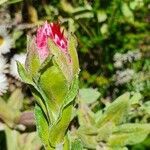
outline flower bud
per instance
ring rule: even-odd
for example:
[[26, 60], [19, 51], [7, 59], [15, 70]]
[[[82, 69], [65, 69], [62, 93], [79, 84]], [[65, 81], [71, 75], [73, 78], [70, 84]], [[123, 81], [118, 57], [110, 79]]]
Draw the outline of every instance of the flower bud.
[[18, 63], [18, 69], [23, 81], [30, 84], [34, 97], [35, 95], [36, 101], [35, 114], [39, 135], [41, 138], [46, 149], [49, 149], [46, 147], [55, 147], [60, 144], [63, 143], [67, 128], [72, 118], [73, 105], [73, 101], [78, 93], [78, 84], [79, 64], [76, 49], [77, 44], [76, 39], [70, 32], [68, 35], [64, 35], [64, 29], [62, 32], [59, 23], [50, 23], [50, 24], [46, 22], [44, 25], [38, 28], [36, 36], [28, 39], [28, 44], [27, 49], [28, 49], [26, 61], [26, 70]]

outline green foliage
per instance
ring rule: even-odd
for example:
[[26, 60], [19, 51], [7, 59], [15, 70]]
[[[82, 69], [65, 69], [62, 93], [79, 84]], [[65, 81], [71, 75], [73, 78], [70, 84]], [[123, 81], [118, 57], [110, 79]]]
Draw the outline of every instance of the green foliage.
[[84, 88], [79, 90], [79, 94], [81, 102], [83, 102], [89, 104], [94, 102], [99, 98], [100, 94], [97, 90], [97, 89], [88, 88], [86, 89]]
[[35, 76], [37, 73], [40, 67], [40, 59], [38, 55], [37, 48], [36, 50], [36, 45], [33, 38], [32, 40], [31, 37], [27, 37], [27, 48], [28, 56], [26, 60], [25, 66], [28, 73], [28, 76], [32, 77], [31, 78]]
[[104, 123], [110, 122], [115, 123], [113, 124], [117, 125], [123, 122], [127, 116], [127, 115], [129, 108], [129, 95], [130, 97], [129, 93], [125, 93], [125, 94], [116, 99], [110, 106], [109, 105], [107, 109], [106, 107], [106, 110], [103, 115], [98, 121], [97, 124], [98, 127], [100, 127], [104, 125], [106, 124]]
[[[7, 144], [7, 150], [21, 150], [21, 149], [23, 150], [30, 149], [28, 150], [37, 148], [39, 149], [41, 145], [40, 141], [37, 136], [36, 132], [28, 133], [20, 134], [18, 131], [14, 130], [11, 129], [6, 126], [5, 127], [6, 138]], [[9, 142], [10, 141], [12, 142]]]
[[117, 146], [133, 145], [141, 142], [147, 137], [150, 132], [150, 125], [148, 124], [138, 124], [134, 123], [136, 124], [123, 124], [125, 125], [118, 126], [116, 130], [114, 128], [114, 133], [112, 134], [108, 140], [108, 145], [115, 146], [119, 147]]
[[41, 108], [37, 105], [36, 104], [35, 109], [36, 125], [39, 136], [41, 139], [43, 143], [45, 148], [48, 150], [50, 149], [49, 142], [49, 133], [47, 132], [49, 127], [48, 124], [48, 123], [44, 115], [45, 115]]
[[21, 114], [20, 111], [20, 110], [22, 106], [23, 94], [22, 95], [21, 90], [17, 89], [16, 89], [9, 98], [7, 103], [4, 99], [0, 98], [0, 116], [1, 118], [7, 125], [8, 126], [11, 128], [15, 127], [16, 126]]
[[99, 144], [104, 142], [107, 145], [103, 144], [103, 148], [112, 149], [121, 149], [126, 148], [123, 146], [132, 145], [142, 142], [149, 135], [150, 131], [150, 124], [148, 123], [128, 123], [127, 120], [129, 114], [132, 109], [133, 104], [132, 106], [131, 99], [137, 102], [140, 98], [141, 100], [141, 95], [139, 95], [139, 93], [135, 94], [130, 98], [130, 93], [126, 93], [121, 96], [117, 98], [114, 102], [110, 104], [104, 109], [104, 113], [102, 113], [97, 120], [96, 113], [91, 112], [89, 106], [86, 104], [80, 104], [80, 108], [78, 111], [80, 112], [78, 116], [79, 118], [80, 127], [79, 128], [76, 132], [77, 135], [81, 140], [83, 144], [86, 148], [92, 149], [98, 146]]
[[73, 74], [78, 74], [79, 72], [79, 63], [78, 56], [76, 51], [77, 45], [77, 41], [75, 36], [71, 34], [68, 36], [69, 41], [68, 42], [68, 48], [70, 56], [72, 59], [71, 60], [74, 65], [73, 66], [73, 72], [72, 70]]
[[83, 150], [83, 146], [80, 140], [75, 140], [72, 144], [72, 149], [70, 150], [78, 150], [76, 149], [80, 150]]

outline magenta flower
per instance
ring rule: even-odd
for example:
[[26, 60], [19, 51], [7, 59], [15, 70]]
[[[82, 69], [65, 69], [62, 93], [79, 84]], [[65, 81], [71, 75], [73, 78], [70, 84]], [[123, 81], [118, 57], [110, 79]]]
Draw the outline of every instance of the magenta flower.
[[52, 39], [54, 42], [60, 49], [61, 51], [66, 53], [67, 51], [67, 38], [64, 36], [63, 31], [60, 30], [60, 26], [59, 23], [50, 23], [50, 24], [46, 22], [45, 23], [42, 27], [38, 28], [36, 36], [36, 44], [38, 49], [39, 57], [40, 55], [41, 59], [44, 59], [49, 55], [50, 51], [48, 48], [48, 43], [47, 45], [48, 39], [48, 38]]

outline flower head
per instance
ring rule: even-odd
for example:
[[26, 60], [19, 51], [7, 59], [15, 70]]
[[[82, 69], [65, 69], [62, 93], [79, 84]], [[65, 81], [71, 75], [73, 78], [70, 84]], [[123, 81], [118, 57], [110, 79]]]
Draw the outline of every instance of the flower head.
[[63, 52], [67, 52], [67, 40], [64, 36], [64, 29], [62, 32], [60, 29], [60, 25], [57, 23], [51, 23], [50, 26], [52, 31], [50, 35], [50, 38], [54, 41], [56, 45], [60, 47], [60, 48]]
[[47, 41], [48, 43], [48, 38], [52, 39], [57, 46], [64, 52], [67, 52], [67, 37], [66, 39], [63, 33], [63, 31], [61, 31], [60, 26], [58, 23], [52, 23], [48, 24], [46, 21], [45, 23], [42, 27], [38, 28], [36, 36], [36, 43], [38, 50], [38, 52], [41, 58], [46, 58], [49, 54], [48, 45]]
[[8, 87], [8, 83], [6, 75], [2, 73], [0, 73], [0, 95], [1, 95], [7, 91]]
[[25, 63], [25, 68], [29, 74], [31, 78], [35, 76], [39, 71], [40, 70], [45, 70], [50, 68], [44, 66], [48, 64], [51, 65], [49, 66], [54, 65], [54, 67], [57, 63], [57, 66], [62, 72], [68, 83], [71, 83], [72, 79], [79, 73], [79, 64], [77, 52], [76, 50], [77, 46], [77, 42], [75, 36], [69, 32], [65, 31], [67, 32], [67, 38], [64, 34], [64, 31], [62, 31], [59, 24], [57, 23], [48, 23], [46, 22], [45, 24], [37, 29], [37, 33], [35, 37], [33, 38], [28, 37], [27, 56]]
[[8, 65], [5, 58], [1, 55], [0, 56], [0, 73], [7, 73], [8, 71]]
[[12, 45], [12, 41], [10, 37], [7, 33], [7, 32], [6, 28], [2, 27], [0, 27], [0, 54], [4, 54], [8, 52], [9, 52]]

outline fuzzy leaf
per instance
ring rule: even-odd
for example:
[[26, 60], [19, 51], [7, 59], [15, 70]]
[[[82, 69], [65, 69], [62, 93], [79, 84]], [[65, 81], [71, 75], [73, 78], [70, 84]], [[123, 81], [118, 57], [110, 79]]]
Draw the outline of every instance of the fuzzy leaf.
[[43, 63], [41, 65], [38, 71], [40, 74], [44, 71], [44, 69], [53, 65], [52, 62], [52, 56], [48, 56], [50, 57], [47, 57]]
[[147, 133], [150, 133], [150, 124], [146, 123], [148, 124], [133, 123], [126, 123], [128, 124], [124, 124], [116, 127], [117, 128], [113, 131], [116, 133], [120, 132], [129, 133], [134, 132], [147, 131]]
[[[68, 86], [66, 81], [63, 75], [57, 67], [53, 66], [52, 67], [48, 67], [41, 75], [39, 82], [39, 85], [41, 89], [45, 94], [47, 98], [47, 102], [45, 102], [49, 104], [50, 109], [55, 115], [56, 120], [57, 120], [60, 110], [61, 107], [64, 102], [65, 97], [68, 91]], [[45, 97], [44, 99], [46, 100]]]
[[21, 93], [21, 89], [16, 89], [11, 95], [8, 100], [8, 103], [7, 103], [9, 107], [14, 108], [12, 109], [20, 110], [22, 106], [23, 100], [24, 97], [22, 91]]
[[77, 134], [79, 138], [79, 140], [80, 138], [82, 142], [84, 147], [91, 149], [95, 149], [97, 144], [96, 137], [97, 136], [86, 135], [79, 132]]
[[140, 99], [142, 99], [142, 95], [139, 93], [133, 93], [135, 94], [131, 97], [130, 101], [132, 105], [137, 104], [139, 104]]
[[[34, 93], [37, 93], [41, 94], [42, 97], [43, 95], [43, 100], [45, 98], [44, 95], [45, 96], [39, 88], [37, 82], [38, 81], [31, 80], [31, 79], [23, 66], [20, 62], [17, 62], [18, 71], [20, 76], [24, 83], [25, 82], [27, 84], [29, 84]], [[35, 91], [36, 89], [36, 92]]]
[[[72, 102], [75, 98], [77, 94], [78, 90], [78, 77], [76, 76], [74, 80], [73, 79], [72, 84], [66, 95], [65, 99], [64, 97], [64, 102], [61, 109], [59, 111], [57, 110], [59, 112], [59, 116], [57, 120], [53, 123], [51, 124], [50, 131], [50, 135], [51, 139], [50, 137], [51, 144], [55, 144], [52, 146], [54, 146], [61, 143], [62, 142], [63, 142], [66, 131], [70, 122], [72, 118], [72, 112], [73, 107]], [[65, 146], [67, 146], [66, 144]]]
[[34, 150], [38, 149], [36, 150], [40, 149], [42, 144], [39, 137], [38, 138], [37, 132], [28, 132], [21, 134], [19, 132], [19, 136], [17, 140], [18, 142], [18, 146], [17, 144], [18, 150]]
[[71, 81], [73, 77], [72, 72], [72, 64], [68, 61], [70, 61], [70, 59], [68, 55], [68, 54], [65, 53], [61, 51], [62, 50], [58, 48], [52, 40], [49, 40], [48, 43], [51, 51], [54, 56], [54, 60], [53, 58], [55, 64], [57, 64], [59, 69], [60, 69], [63, 74], [68, 82], [72, 82]]
[[130, 97], [129, 93], [126, 93], [116, 99], [112, 104], [110, 104], [104, 113], [98, 121], [97, 123], [97, 127], [100, 127], [109, 122], [116, 124], [116, 125], [122, 123], [125, 119], [127, 115], [129, 108], [129, 95]]
[[78, 128], [78, 132], [82, 133], [86, 135], [97, 135], [98, 133], [98, 129], [97, 128], [93, 126], [90, 126], [86, 125], [88, 126], [83, 125]]
[[31, 79], [25, 69], [21, 63], [17, 61], [17, 64], [18, 72], [23, 82], [27, 83], [28, 84], [33, 85], [33, 83]]
[[71, 150], [83, 150], [83, 146], [81, 140], [77, 139], [72, 143], [71, 148]]
[[150, 124], [140, 124], [134, 123], [136, 124], [126, 124], [118, 126], [114, 132], [110, 137], [108, 140], [108, 144], [114, 146], [118, 146], [133, 145], [141, 142], [147, 137], [150, 132]]
[[40, 94], [35, 88], [31, 87], [32, 93], [35, 99], [36, 99], [36, 103], [40, 106], [43, 112], [46, 116], [49, 121], [50, 122], [51, 122], [50, 118], [52, 119], [52, 114], [51, 117], [48, 115], [50, 115], [49, 111], [50, 112], [48, 105], [46, 102], [45, 100], [44, 102], [43, 96], [44, 98], [42, 91]]
[[97, 90], [97, 89], [88, 88], [84, 88], [79, 90], [79, 95], [82, 102], [87, 103], [89, 104], [94, 102], [99, 98], [100, 94]]
[[64, 140], [63, 150], [70, 150], [71, 148], [71, 141], [70, 136], [68, 131], [67, 133]]
[[87, 123], [89, 126], [93, 126], [91, 125], [95, 124], [95, 115], [91, 110], [86, 104], [81, 104], [79, 105], [78, 114], [79, 122], [80, 126], [85, 126]]
[[58, 122], [57, 122], [50, 127], [49, 134], [49, 140], [52, 146], [54, 147], [58, 144], [62, 143], [64, 140], [65, 134], [70, 122], [72, 118], [72, 111], [73, 107], [71, 103], [70, 105], [66, 106], [67, 107], [63, 110], [62, 115]]
[[111, 136], [110, 137], [108, 141], [108, 144], [112, 146], [117, 146], [121, 145], [119, 146], [129, 145], [133, 145], [141, 142], [147, 137], [147, 133], [145, 132], [138, 132], [136, 133], [125, 133], [115, 134]]
[[70, 34], [68, 40], [69, 38], [68, 49], [71, 59], [71, 61], [73, 69], [73, 75], [79, 74], [79, 69], [80, 71], [79, 66], [79, 62], [77, 52], [77, 41], [74, 35]]
[[19, 136], [19, 133], [15, 130], [10, 129], [8, 126], [5, 126], [6, 141], [7, 143], [7, 150], [19, 150], [18, 145], [18, 141], [17, 140]]
[[115, 127], [113, 123], [109, 122], [103, 126], [100, 128], [99, 128], [97, 132], [98, 132], [97, 139], [97, 141], [107, 141], [107, 140], [112, 133], [114, 128]]
[[37, 104], [35, 107], [35, 113], [36, 125], [39, 136], [40, 137], [43, 144], [46, 150], [50, 150], [49, 139], [49, 129], [48, 124], [46, 118], [46, 117], [41, 109]]
[[35, 43], [35, 39], [33, 38], [32, 40], [29, 36], [27, 40], [28, 40], [27, 44], [28, 42], [27, 49], [27, 56], [25, 64], [25, 67], [28, 73], [31, 78], [35, 76], [37, 73], [41, 64], [38, 53]]
[[64, 107], [74, 100], [78, 93], [79, 87], [78, 75], [76, 75], [72, 81], [72, 82], [67, 94], [66, 95], [65, 100], [64, 98], [64, 103], [63, 107]]
[[0, 97], [0, 117], [8, 126], [12, 128], [13, 127], [14, 127], [16, 122], [18, 121], [20, 114], [21, 113], [17, 110], [11, 108], [11, 106], [8, 106], [6, 102]]

